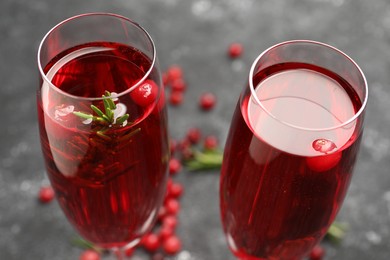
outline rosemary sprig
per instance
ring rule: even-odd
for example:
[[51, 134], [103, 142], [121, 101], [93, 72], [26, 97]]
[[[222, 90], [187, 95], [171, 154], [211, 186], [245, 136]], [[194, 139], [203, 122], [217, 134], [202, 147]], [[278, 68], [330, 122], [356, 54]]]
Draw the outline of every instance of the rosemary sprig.
[[[114, 125], [121, 125], [129, 118], [129, 114], [126, 114], [119, 117], [115, 118], [114, 114], [114, 110], [117, 108], [116, 105], [113, 100], [109, 91], [105, 91], [104, 95], [102, 95], [103, 99], [104, 108], [104, 112], [99, 108], [94, 105], [90, 106], [92, 110], [96, 115], [86, 113], [79, 111], [74, 111], [73, 114], [81, 118], [82, 119], [87, 120], [89, 119], [105, 126]], [[104, 135], [104, 130], [103, 133]]]
[[188, 168], [188, 169], [192, 171], [196, 171], [214, 169], [220, 168], [222, 164], [223, 155], [222, 151], [218, 149], [213, 149], [215, 150], [202, 150], [204, 151], [195, 150], [192, 158], [186, 161], [185, 164]]
[[345, 235], [345, 233], [348, 227], [346, 223], [341, 223], [336, 221], [332, 223], [332, 224], [328, 230], [326, 235], [325, 237], [335, 244], [339, 244], [341, 242]]
[[91, 249], [101, 254], [102, 253], [104, 252], [104, 249], [99, 247], [91, 242], [87, 241], [80, 237], [76, 237], [71, 240], [71, 242], [72, 244], [82, 249]]

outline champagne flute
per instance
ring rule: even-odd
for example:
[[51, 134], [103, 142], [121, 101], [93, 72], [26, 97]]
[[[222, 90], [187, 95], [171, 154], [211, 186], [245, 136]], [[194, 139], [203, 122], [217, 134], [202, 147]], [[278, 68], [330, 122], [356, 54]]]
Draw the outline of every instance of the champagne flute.
[[258, 56], [250, 69], [248, 85], [243, 89], [234, 114], [225, 148], [220, 183], [220, 204], [222, 221], [228, 244], [234, 255], [241, 259], [267, 259], [290, 260], [301, 259], [322, 239], [340, 209], [351, 179], [363, 132], [363, 122], [368, 92], [366, 80], [361, 70], [355, 62], [345, 54], [333, 47], [315, 41], [297, 40], [278, 44], [268, 49]]
[[151, 229], [164, 198], [168, 176], [167, 167], [169, 157], [167, 123], [167, 116], [159, 67], [154, 43], [148, 33], [136, 23], [124, 17], [115, 14], [101, 13], [90, 13], [72, 17], [58, 24], [45, 35], [38, 49], [38, 64], [40, 75], [40, 83], [37, 92], [37, 101], [40, 138], [47, 174], [55, 191], [58, 202], [69, 221], [84, 238], [100, 247], [116, 251], [118, 259], [123, 259], [123, 250], [135, 246], [139, 241], [141, 236]]

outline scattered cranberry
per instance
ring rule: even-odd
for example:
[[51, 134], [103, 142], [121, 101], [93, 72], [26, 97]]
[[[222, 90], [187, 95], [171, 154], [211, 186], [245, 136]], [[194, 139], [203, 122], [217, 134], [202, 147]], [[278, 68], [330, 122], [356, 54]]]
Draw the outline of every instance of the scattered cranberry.
[[179, 149], [182, 151], [186, 149], [187, 149], [191, 148], [191, 144], [192, 145], [188, 138], [184, 138], [184, 139], [180, 141], [179, 145]]
[[172, 185], [168, 188], [168, 190], [169, 188], [168, 193], [170, 197], [177, 198], [181, 196], [183, 192], [184, 188], [183, 187], [180, 183], [172, 183]]
[[181, 78], [180, 78], [173, 80], [171, 83], [171, 87], [172, 91], [182, 92], [186, 90], [186, 85], [185, 81]]
[[165, 240], [163, 244], [163, 248], [166, 254], [173, 255], [178, 253], [181, 249], [181, 242], [179, 238], [177, 236], [173, 235]]
[[160, 241], [158, 235], [153, 233], [149, 233], [144, 236], [143, 237], [141, 241], [142, 246], [148, 251], [150, 252], [154, 252], [158, 250], [160, 246]]
[[158, 92], [158, 87], [156, 83], [151, 80], [147, 80], [144, 82], [138, 87], [131, 92], [130, 95], [135, 103], [140, 106], [145, 107], [150, 104], [154, 102], [157, 96]]
[[170, 145], [169, 143], [170, 147], [170, 151], [171, 155], [174, 154], [177, 148], [177, 141], [174, 139], [170, 139]]
[[178, 214], [178, 213], [180, 209], [180, 204], [178, 200], [174, 198], [168, 198], [165, 202], [165, 209], [166, 207], [167, 214], [174, 215]]
[[325, 254], [325, 251], [323, 247], [319, 245], [316, 245], [312, 250], [310, 253], [309, 258], [311, 260], [322, 260]]
[[162, 221], [167, 214], [166, 208], [163, 206], [161, 206], [158, 212], [158, 213], [157, 217], [159, 221]]
[[167, 215], [167, 216], [163, 218], [162, 222], [162, 226], [164, 227], [168, 227], [172, 229], [175, 229], [178, 223], [178, 221], [177, 216], [169, 215]]
[[176, 91], [172, 91], [170, 94], [169, 99], [170, 104], [176, 106], [180, 105], [183, 102], [184, 98], [183, 92]]
[[172, 175], [174, 175], [178, 173], [182, 168], [181, 162], [177, 159], [175, 158], [171, 158], [169, 162], [169, 173]]
[[216, 97], [213, 93], [209, 92], [208, 92], [201, 95], [199, 101], [199, 106], [204, 110], [209, 110], [213, 108], [215, 106], [216, 102]]
[[162, 75], [162, 79], [164, 87], [169, 87], [169, 77], [167, 73], [163, 73]]
[[130, 247], [126, 249], [125, 250], [125, 255], [128, 257], [130, 257], [134, 254], [136, 247]]
[[174, 235], [174, 229], [172, 227], [166, 226], [162, 226], [160, 229], [158, 234], [159, 234], [160, 241], [164, 241], [168, 238]]
[[193, 127], [194, 128], [190, 128], [187, 132], [187, 134], [186, 136], [188, 140], [191, 144], [197, 144], [201, 138], [201, 132], [199, 128]]
[[239, 43], [233, 43], [229, 46], [228, 51], [228, 53], [231, 58], [236, 58], [242, 55], [243, 50], [243, 46]]
[[93, 250], [89, 249], [87, 250], [86, 250], [81, 254], [79, 259], [82, 260], [100, 260], [101, 258], [100, 259], [100, 254], [97, 252]]
[[171, 82], [172, 82], [177, 79], [181, 79], [183, 76], [183, 71], [181, 67], [177, 65], [173, 65], [171, 66], [170, 66], [167, 72], [168, 77], [168, 81]]
[[43, 186], [45, 187], [41, 187], [39, 191], [39, 201], [43, 203], [47, 203], [53, 200], [55, 196], [55, 194], [53, 188], [50, 186]]
[[193, 149], [192, 149], [189, 147], [182, 149], [181, 154], [182, 154], [182, 158], [185, 160], [189, 160], [193, 158], [194, 157], [194, 153]]
[[218, 141], [217, 137], [216, 137], [213, 135], [208, 135], [210, 136], [206, 136], [204, 140], [204, 144], [203, 145], [205, 150], [213, 150], [217, 148], [218, 146]]

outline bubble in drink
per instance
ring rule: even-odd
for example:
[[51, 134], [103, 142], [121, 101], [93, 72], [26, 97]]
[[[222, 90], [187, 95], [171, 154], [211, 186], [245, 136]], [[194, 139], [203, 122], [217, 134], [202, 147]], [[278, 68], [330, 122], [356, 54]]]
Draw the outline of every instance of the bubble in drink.
[[320, 139], [315, 139], [317, 140], [313, 141], [312, 146], [316, 151], [326, 154], [331, 152], [338, 148], [337, 147], [332, 141], [327, 139], [322, 138]]

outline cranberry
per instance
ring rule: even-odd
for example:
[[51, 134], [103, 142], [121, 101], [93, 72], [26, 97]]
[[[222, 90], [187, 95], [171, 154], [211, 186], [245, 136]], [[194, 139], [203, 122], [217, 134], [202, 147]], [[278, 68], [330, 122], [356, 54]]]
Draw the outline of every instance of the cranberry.
[[180, 150], [182, 151], [186, 149], [190, 149], [191, 147], [191, 143], [188, 138], [184, 138], [184, 139], [180, 141], [179, 146]]
[[312, 157], [307, 157], [306, 162], [309, 168], [314, 171], [319, 172], [321, 172], [329, 170], [337, 165], [340, 160], [342, 156], [342, 152], [340, 151], [338, 152], [337, 152], [325, 155]]
[[177, 65], [173, 65], [171, 66], [170, 66], [167, 72], [169, 82], [173, 82], [174, 80], [181, 79], [183, 76], [183, 71], [181, 67]]
[[180, 78], [178, 79], [176, 79], [171, 82], [171, 87], [172, 91], [182, 92], [186, 90], [186, 84], [184, 80]]
[[180, 105], [183, 102], [184, 98], [183, 92], [176, 91], [172, 91], [170, 94], [169, 99], [170, 104], [176, 106]]
[[179, 238], [177, 236], [173, 235], [172, 235], [164, 241], [163, 246], [164, 252], [170, 255], [172, 255], [177, 254], [181, 249], [181, 242]]
[[169, 173], [172, 175], [174, 175], [178, 173], [182, 168], [181, 162], [177, 159], [175, 158], [171, 158], [169, 162]]
[[229, 46], [228, 51], [228, 53], [231, 58], [236, 58], [242, 55], [243, 50], [243, 46], [239, 43], [233, 43]]
[[134, 247], [130, 247], [126, 249], [125, 250], [125, 254], [127, 257], [131, 257], [134, 253], [136, 248]]
[[217, 148], [218, 146], [218, 141], [217, 137], [216, 137], [213, 135], [208, 135], [210, 136], [206, 136], [204, 140], [204, 144], [203, 145], [205, 150], [213, 150]]
[[323, 259], [324, 255], [325, 255], [325, 251], [323, 247], [319, 245], [316, 245], [312, 250], [310, 253], [309, 258], [311, 260], [319, 260]]
[[82, 260], [100, 260], [101, 258], [100, 259], [100, 254], [97, 252], [93, 250], [89, 249], [84, 251], [83, 250], [82, 254], [81, 254], [79, 259]]
[[165, 217], [167, 215], [167, 211], [165, 207], [163, 206], [161, 206], [158, 212], [158, 213], [157, 217], [159, 221], [162, 221]]
[[147, 80], [144, 82], [130, 93], [130, 95], [133, 100], [136, 104], [140, 106], [145, 107], [153, 103], [156, 99], [158, 92], [158, 87], [156, 83], [151, 80]]
[[164, 87], [169, 87], [169, 77], [167, 73], [163, 73], [162, 75], [162, 79]]
[[201, 132], [199, 128], [193, 127], [194, 128], [190, 128], [187, 132], [187, 136], [186, 134], [188, 141], [192, 144], [197, 144], [201, 138]]
[[168, 215], [164, 217], [162, 221], [162, 226], [164, 227], [168, 227], [172, 229], [175, 229], [178, 223], [178, 221], [177, 216], [169, 215]]
[[209, 92], [206, 92], [200, 96], [199, 102], [199, 106], [204, 110], [210, 110], [215, 106], [216, 102], [216, 97], [213, 93]]
[[159, 231], [159, 235], [160, 241], [165, 241], [165, 240], [173, 235], [174, 235], [174, 229], [172, 227], [166, 226], [162, 226]]
[[177, 141], [174, 139], [170, 139], [170, 144], [169, 142], [170, 148], [170, 152], [172, 156], [175, 152], [177, 148]]
[[160, 242], [158, 234], [150, 233], [145, 235], [144, 235], [141, 241], [142, 246], [148, 251], [150, 252], [154, 252], [158, 250], [160, 246]]
[[172, 183], [172, 184], [168, 189], [168, 193], [170, 197], [177, 198], [181, 196], [183, 192], [184, 188], [183, 187], [180, 183]]
[[55, 193], [52, 187], [50, 186], [43, 186], [45, 187], [41, 187], [39, 191], [39, 201], [42, 203], [47, 203], [53, 200], [55, 196]]
[[174, 198], [169, 198], [164, 202], [167, 213], [168, 214], [174, 215], [178, 214], [178, 213], [180, 209], [180, 204], [178, 200]]
[[194, 157], [194, 153], [193, 149], [192, 149], [189, 147], [182, 149], [181, 154], [182, 152], [182, 158], [185, 160], [189, 160], [193, 158]]

